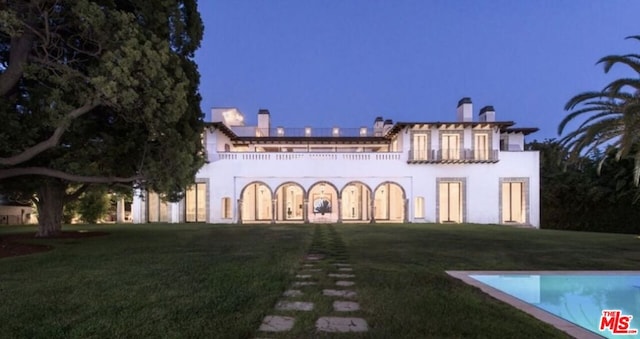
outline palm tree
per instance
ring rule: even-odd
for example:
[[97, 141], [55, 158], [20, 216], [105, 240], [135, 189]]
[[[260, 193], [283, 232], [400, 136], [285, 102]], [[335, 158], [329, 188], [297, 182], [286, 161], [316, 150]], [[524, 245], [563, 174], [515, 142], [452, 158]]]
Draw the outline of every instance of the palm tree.
[[[602, 91], [593, 91], [581, 93], [571, 98], [565, 106], [565, 110], [572, 111], [561, 122], [558, 128], [558, 134], [562, 134], [567, 124], [577, 118], [587, 117], [576, 129], [562, 138], [559, 142], [570, 152], [570, 159], [579, 159], [582, 154], [587, 154], [602, 146], [616, 149], [615, 156], [616, 160], [628, 157], [634, 158], [633, 184], [638, 187], [640, 180], [640, 54], [628, 54], [626, 55], [612, 55], [601, 58], [597, 63], [604, 65], [605, 74], [616, 64], [621, 64], [630, 68], [637, 73], [637, 77], [617, 79], [610, 83]], [[627, 39], [634, 39], [640, 41], [640, 35], [627, 37]]]

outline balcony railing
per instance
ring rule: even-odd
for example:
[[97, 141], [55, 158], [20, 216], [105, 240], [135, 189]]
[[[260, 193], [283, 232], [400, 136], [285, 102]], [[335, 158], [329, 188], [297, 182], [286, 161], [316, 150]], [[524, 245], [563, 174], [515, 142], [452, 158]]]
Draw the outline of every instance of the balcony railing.
[[304, 128], [287, 128], [283, 127], [269, 128], [258, 128], [254, 126], [234, 126], [236, 127], [231, 127], [232, 131], [241, 137], [367, 137], [382, 136], [382, 130], [378, 131], [375, 133], [373, 129], [368, 127], [352, 128], [342, 128], [338, 127], [328, 128], [302, 127]]
[[412, 164], [427, 163], [494, 163], [499, 161], [499, 150], [484, 150], [462, 149], [447, 149], [445, 150], [410, 150], [407, 162]]
[[359, 152], [353, 153], [328, 153], [324, 153], [306, 152], [302, 153], [288, 152], [273, 153], [267, 152], [219, 152], [211, 154], [210, 161], [227, 160], [254, 161], [315, 161], [319, 160], [334, 161], [400, 161], [404, 158], [402, 153], [392, 152], [368, 153]]

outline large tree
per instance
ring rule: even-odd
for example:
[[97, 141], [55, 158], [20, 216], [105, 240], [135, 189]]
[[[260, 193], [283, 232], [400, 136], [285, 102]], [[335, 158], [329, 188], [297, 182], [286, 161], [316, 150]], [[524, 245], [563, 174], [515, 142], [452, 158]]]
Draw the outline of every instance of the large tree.
[[[564, 108], [570, 112], [561, 122], [558, 128], [558, 134], [562, 134], [569, 123], [580, 119], [584, 119], [576, 129], [566, 134], [561, 140], [561, 144], [571, 151], [571, 159], [579, 159], [581, 155], [587, 154], [593, 150], [604, 147], [615, 149], [614, 157], [618, 160], [630, 157], [634, 161], [633, 182], [637, 187], [640, 182], [640, 54], [628, 54], [624, 55], [612, 55], [604, 57], [597, 62], [603, 65], [606, 74], [616, 65], [626, 66], [634, 73], [631, 77], [614, 80], [601, 90], [581, 93], [571, 98]], [[640, 36], [631, 36], [626, 39], [640, 40]]]
[[203, 127], [198, 90], [199, 76], [193, 57], [202, 37], [202, 23], [194, 0], [58, 0], [0, 1], [0, 122], [0, 190], [14, 197], [33, 200], [38, 208], [40, 225], [38, 236], [52, 236], [60, 231], [63, 203], [76, 197], [91, 184], [123, 184], [164, 193], [170, 200], [178, 199], [204, 161], [200, 137]]

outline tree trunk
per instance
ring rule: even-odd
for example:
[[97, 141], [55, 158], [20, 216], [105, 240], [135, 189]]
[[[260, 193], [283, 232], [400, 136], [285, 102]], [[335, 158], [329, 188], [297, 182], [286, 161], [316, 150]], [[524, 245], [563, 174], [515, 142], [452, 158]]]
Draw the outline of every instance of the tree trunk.
[[38, 190], [38, 203], [36, 204], [38, 212], [38, 219], [39, 223], [36, 237], [53, 237], [60, 234], [61, 230], [65, 191], [65, 185], [55, 180], [46, 180]]

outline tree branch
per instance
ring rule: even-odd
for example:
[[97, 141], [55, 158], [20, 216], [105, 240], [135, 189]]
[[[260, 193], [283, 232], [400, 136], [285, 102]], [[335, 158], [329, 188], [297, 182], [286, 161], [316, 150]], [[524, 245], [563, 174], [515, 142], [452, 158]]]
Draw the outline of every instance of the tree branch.
[[70, 121], [90, 111], [94, 108], [98, 106], [98, 101], [96, 100], [73, 110], [65, 116], [63, 122], [59, 125], [48, 139], [28, 148], [16, 155], [8, 157], [0, 157], [0, 165], [11, 166], [19, 164], [29, 160], [48, 149], [57, 146], [62, 136], [67, 129]]
[[119, 183], [132, 183], [143, 178], [142, 174], [128, 177], [87, 176], [71, 174], [61, 171], [43, 167], [25, 167], [23, 168], [16, 168], [0, 169], [0, 180], [15, 177], [29, 175], [36, 175], [62, 179], [73, 182], [84, 183], [100, 183], [104, 184]]
[[68, 194], [65, 195], [64, 200], [65, 203], [72, 201], [76, 199], [90, 187], [90, 185], [88, 184], [84, 184], [82, 185], [72, 193]]

